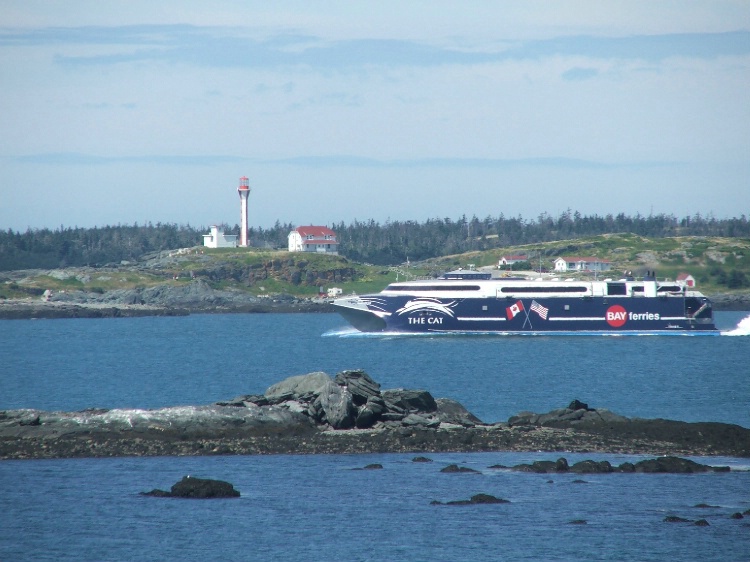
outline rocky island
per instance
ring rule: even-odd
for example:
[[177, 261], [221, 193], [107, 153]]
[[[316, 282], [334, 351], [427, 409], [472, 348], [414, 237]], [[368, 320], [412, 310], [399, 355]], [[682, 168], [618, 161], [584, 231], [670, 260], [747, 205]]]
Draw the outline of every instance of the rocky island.
[[291, 377], [268, 388], [263, 394], [245, 395], [203, 406], [179, 406], [150, 410], [118, 409], [93, 409], [74, 412], [54, 412], [25, 409], [0, 411], [0, 459], [186, 455], [372, 453], [406, 452], [553, 451], [639, 454], [750, 457], [750, 429], [731, 424], [709, 422], [695, 423], [657, 419], [630, 418], [575, 400], [562, 408], [545, 413], [521, 412], [504, 422], [484, 423], [459, 403], [448, 398], [434, 398], [427, 390], [382, 388], [363, 370], [346, 370], [332, 377], [322, 371]]

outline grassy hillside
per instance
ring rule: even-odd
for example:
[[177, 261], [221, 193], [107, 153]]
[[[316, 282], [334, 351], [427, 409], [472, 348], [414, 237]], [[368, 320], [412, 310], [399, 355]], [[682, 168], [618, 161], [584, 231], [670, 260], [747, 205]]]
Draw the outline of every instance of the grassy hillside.
[[503, 255], [527, 255], [534, 269], [544, 268], [552, 271], [555, 258], [572, 256], [595, 257], [612, 261], [613, 274], [629, 270], [639, 274], [647, 270], [656, 270], [658, 277], [674, 279], [681, 272], [690, 273], [697, 281], [701, 289], [708, 293], [739, 289], [750, 289], [750, 238], [688, 237], [658, 238], [651, 239], [631, 234], [609, 234], [578, 239], [514, 246], [502, 249], [448, 256], [434, 260], [434, 266], [446, 268], [474, 263], [477, 267], [495, 265]]
[[517, 246], [448, 256], [396, 268], [355, 263], [343, 257], [314, 254], [292, 254], [288, 252], [239, 248], [223, 249], [193, 248], [179, 251], [155, 253], [136, 263], [124, 262], [120, 267], [100, 268], [74, 268], [48, 271], [6, 272], [0, 284], [0, 299], [40, 293], [45, 290], [81, 290], [97, 292], [163, 284], [183, 284], [201, 278], [215, 288], [241, 290], [255, 295], [281, 293], [303, 296], [316, 296], [321, 288], [341, 287], [345, 294], [378, 291], [393, 281], [436, 274], [456, 267], [495, 266], [503, 255], [526, 254], [534, 269], [541, 267], [552, 270], [555, 257], [590, 256], [612, 261], [614, 271], [606, 274], [612, 278], [629, 269], [637, 275], [648, 270], [656, 270], [658, 277], [674, 279], [680, 272], [691, 273], [697, 281], [699, 289], [708, 294], [723, 292], [747, 292], [750, 288], [750, 238], [684, 237], [649, 239], [627, 233]]

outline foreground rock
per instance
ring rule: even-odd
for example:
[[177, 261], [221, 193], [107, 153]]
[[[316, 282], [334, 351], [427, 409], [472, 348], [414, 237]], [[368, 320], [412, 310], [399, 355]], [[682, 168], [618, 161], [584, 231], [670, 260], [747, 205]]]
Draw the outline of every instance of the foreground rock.
[[185, 476], [182, 480], [173, 485], [170, 492], [155, 489], [150, 492], [145, 492], [141, 495], [159, 497], [169, 497], [195, 499], [208, 499], [231, 498], [240, 497], [240, 492], [234, 489], [233, 485], [227, 482], [219, 480], [197, 478], [189, 476]]
[[[435, 399], [428, 391], [416, 389], [384, 389], [362, 370], [347, 370], [333, 377], [321, 372], [291, 377], [270, 387], [264, 394], [244, 395], [210, 405], [176, 407], [153, 410], [88, 410], [77, 412], [50, 412], [27, 409], [0, 411], [0, 459], [176, 455], [356, 453], [480, 451], [555, 451], [629, 453], [636, 454], [750, 457], [750, 430], [730, 424], [631, 419], [575, 401], [567, 407], [544, 414], [522, 412], [504, 423], [485, 424], [460, 404], [450, 399]], [[606, 465], [557, 466], [531, 466], [533, 471], [607, 472]]]

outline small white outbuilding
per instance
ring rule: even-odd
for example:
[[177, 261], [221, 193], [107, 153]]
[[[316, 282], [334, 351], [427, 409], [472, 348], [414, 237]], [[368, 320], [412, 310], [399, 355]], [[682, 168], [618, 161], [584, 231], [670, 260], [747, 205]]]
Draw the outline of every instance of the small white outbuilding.
[[222, 229], [215, 225], [212, 225], [210, 229], [210, 233], [203, 235], [205, 247], [214, 248], [237, 247], [237, 235], [226, 235]]

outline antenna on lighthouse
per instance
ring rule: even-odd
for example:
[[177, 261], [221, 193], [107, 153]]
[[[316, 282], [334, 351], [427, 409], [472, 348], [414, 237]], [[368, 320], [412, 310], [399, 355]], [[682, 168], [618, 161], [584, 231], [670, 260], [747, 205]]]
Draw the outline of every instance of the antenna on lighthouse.
[[249, 182], [248, 178], [243, 176], [239, 181], [238, 193], [240, 197], [241, 203], [240, 241], [238, 246], [243, 247], [248, 247], [248, 199], [250, 191]]

